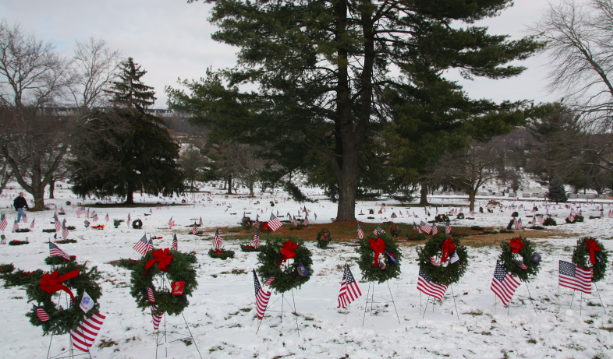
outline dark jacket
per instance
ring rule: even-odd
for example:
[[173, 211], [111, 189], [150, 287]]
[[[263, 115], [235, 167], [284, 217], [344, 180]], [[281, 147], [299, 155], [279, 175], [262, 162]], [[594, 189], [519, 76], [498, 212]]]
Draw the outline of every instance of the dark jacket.
[[19, 210], [17, 209], [21, 208], [25, 207], [29, 209], [27, 202], [25, 198], [19, 196], [14, 200], [14, 204], [15, 210]]

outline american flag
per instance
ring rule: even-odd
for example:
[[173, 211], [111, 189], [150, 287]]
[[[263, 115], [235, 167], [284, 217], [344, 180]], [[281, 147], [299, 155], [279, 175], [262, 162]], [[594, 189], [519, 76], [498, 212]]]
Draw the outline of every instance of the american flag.
[[359, 224], [357, 226], [357, 234], [359, 239], [363, 239], [364, 237], [364, 233]]
[[298, 226], [298, 223], [295, 217], [293, 217], [292, 220], [292, 222], [294, 226]]
[[164, 313], [156, 314], [155, 315], [155, 311], [157, 311], [158, 307], [157, 305], [152, 305], [151, 308], [152, 319], [154, 328], [154, 331], [157, 331], [159, 329], [159, 325], [161, 321], [163, 314]]
[[516, 218], [514, 218], [514, 223], [515, 229], [520, 230], [521, 230], [523, 226], [522, 224], [521, 217], [519, 220]]
[[271, 285], [274, 281], [277, 278], [273, 277], [270, 277], [266, 279], [264, 284], [267, 286]]
[[256, 231], [253, 240], [253, 246], [254, 248], [258, 248], [260, 244], [259, 228], [256, 228]]
[[282, 226], [282, 224], [278, 218], [272, 213], [271, 214], [271, 215], [268, 225], [274, 233], [274, 231], [275, 231]]
[[110, 220], [108, 212], [105, 217], [105, 221], [108, 222], [109, 222], [109, 218]]
[[430, 259], [431, 264], [435, 266], [436, 267], [440, 266], [439, 265], [437, 262], [435, 257], [433, 256], [431, 256]]
[[99, 313], [95, 313], [90, 317], [88, 319], [85, 315], [75, 330], [71, 330], [70, 333], [74, 347], [85, 352], [89, 352], [89, 349], [93, 344], [101, 328], [106, 317]]
[[192, 234], [196, 235], [198, 232], [198, 228], [195, 224], [192, 228]]
[[93, 221], [96, 222], [98, 221], [98, 216], [96, 212], [94, 212], [92, 216]]
[[137, 244], [132, 248], [143, 256], [145, 256], [148, 251], [153, 249], [152, 241], [150, 239], [149, 243], [147, 240], [146, 233], [137, 243]]
[[151, 303], [155, 303], [155, 299], [153, 289], [150, 287], [146, 287], [146, 291], [148, 298]]
[[593, 275], [593, 269], [584, 269], [579, 267], [572, 263], [560, 260], [559, 263], [559, 285], [561, 286], [580, 291], [587, 294], [591, 294], [591, 283]]
[[568, 216], [568, 218], [569, 222], [573, 222], [575, 218], [574, 217], [572, 214]]
[[62, 235], [65, 240], [68, 237], [69, 233], [68, 229], [67, 228], [65, 220], [62, 224]]
[[56, 219], [55, 223], [55, 227], [56, 231], [57, 232], [59, 233], [61, 229], [62, 225], [60, 221], [58, 220], [60, 219]]
[[377, 227], [373, 232], [374, 235], [378, 235], [380, 233], [387, 233], [379, 226], [377, 226]]
[[420, 269], [418, 280], [417, 289], [420, 291], [429, 296], [435, 297], [441, 301], [444, 296], [446, 292], [447, 286], [436, 283], [430, 281], [426, 274], [422, 273]]
[[308, 227], [309, 223], [308, 217], [305, 217], [304, 222], [303, 220], [303, 225], [306, 227]]
[[420, 228], [423, 232], [428, 233], [432, 230], [432, 226], [422, 221], [421, 220], [420, 227]]
[[40, 306], [38, 307], [34, 305], [33, 306], [34, 310], [38, 318], [43, 322], [45, 322], [49, 320], [49, 317], [45, 310], [41, 307]]
[[256, 273], [253, 269], [255, 294], [256, 298], [257, 315], [259, 319], [262, 319], [266, 310], [269, 299], [270, 299], [271, 293], [270, 291], [264, 291], [261, 286]]
[[520, 284], [520, 283], [511, 276], [499, 262], [496, 263], [494, 276], [491, 285], [491, 289], [498, 298], [502, 301], [503, 305], [507, 305], [511, 299], [516, 289]]
[[49, 242], [50, 257], [59, 256], [65, 258], [66, 260], [70, 260], [70, 256], [65, 252], [59, 248], [56, 244], [50, 241]]
[[178, 240], [175, 232], [173, 239], [171, 247], [171, 250], [178, 250]]
[[19, 230], [19, 225], [17, 221], [15, 221], [14, 224], [13, 228], [13, 232], [17, 232], [15, 231]]
[[202, 226], [203, 226], [203, 221], [201, 217], [199, 219], [199, 225]]
[[8, 224], [8, 222], [4, 213], [0, 217], [0, 230], [4, 232]]
[[222, 245], [222, 239], [220, 235], [219, 230], [217, 229], [214, 237], [213, 244], [213, 245], [216, 250], [221, 249]]
[[445, 234], [447, 235], [451, 235], [452, 231], [452, 227], [450, 223], [451, 222], [447, 222], [445, 226]]
[[86, 212], [86, 218], [89, 219], [90, 218], [90, 214], [89, 207]]
[[77, 207], [76, 212], [77, 218], [79, 218], [81, 214], [85, 213], [85, 209], [82, 207]]
[[438, 234], [438, 228], [435, 224], [433, 227], [432, 225], [432, 229], [431, 234], [434, 235]]
[[338, 308], [343, 308], [345, 307], [362, 295], [357, 283], [350, 270], [348, 265], [345, 265], [345, 270], [343, 276], [338, 298]]

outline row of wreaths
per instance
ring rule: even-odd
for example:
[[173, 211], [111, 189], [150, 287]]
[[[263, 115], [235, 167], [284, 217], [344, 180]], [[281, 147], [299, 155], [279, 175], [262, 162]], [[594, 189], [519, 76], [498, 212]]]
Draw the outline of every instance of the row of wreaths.
[[[84, 315], [78, 304], [86, 292], [97, 305], [87, 313], [88, 317], [98, 312], [98, 300], [102, 294], [101, 289], [97, 282], [100, 278], [96, 267], [89, 269], [73, 260], [65, 263], [54, 267], [51, 273], [38, 272], [38, 278], [28, 282], [26, 290], [29, 301], [35, 303], [47, 313], [49, 320], [42, 321], [35, 310], [26, 314], [33, 325], [42, 327], [44, 333], [64, 334], [75, 328]], [[131, 277], [131, 293], [138, 307], [144, 309], [152, 307], [146, 288], [153, 288], [157, 313], [180, 314], [189, 304], [188, 298], [197, 287], [194, 255], [167, 249], [160, 249], [149, 253], [133, 263]], [[312, 264], [311, 253], [301, 240], [296, 238], [275, 238], [262, 245], [258, 254], [260, 277], [269, 283], [270, 288], [282, 294], [307, 282], [312, 274]], [[468, 264], [467, 250], [458, 239], [443, 235], [431, 238], [422, 249], [418, 249], [420, 271], [431, 281], [444, 285], [456, 283], [466, 271]], [[357, 251], [361, 254], [358, 263], [363, 276], [362, 281], [374, 281], [380, 283], [399, 276], [402, 255], [393, 239], [381, 232], [376, 238], [366, 238], [360, 241]], [[510, 274], [522, 281], [528, 281], [538, 273], [540, 257], [535, 251], [533, 243], [521, 236], [502, 244], [498, 260]], [[593, 267], [593, 282], [603, 280], [606, 271], [607, 253], [602, 243], [593, 238], [583, 238], [578, 241], [572, 257], [572, 262], [581, 267]], [[67, 308], [57, 307], [53, 300], [53, 294], [60, 291], [67, 292], [73, 304]], [[184, 282], [182, 292], [178, 295], [164, 285], [155, 288], [154, 283]]]

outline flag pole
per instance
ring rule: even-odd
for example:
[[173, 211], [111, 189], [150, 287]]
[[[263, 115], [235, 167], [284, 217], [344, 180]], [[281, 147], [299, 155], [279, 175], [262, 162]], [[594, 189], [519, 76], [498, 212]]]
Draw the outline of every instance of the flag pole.
[[421, 314], [422, 304], [422, 293], [420, 290], [420, 312]]
[[558, 311], [562, 310], [561, 309], [560, 302], [560, 285], [558, 285]]
[[495, 310], [495, 315], [497, 312], [497, 298], [496, 294], [494, 294], [495, 298], [494, 308]]

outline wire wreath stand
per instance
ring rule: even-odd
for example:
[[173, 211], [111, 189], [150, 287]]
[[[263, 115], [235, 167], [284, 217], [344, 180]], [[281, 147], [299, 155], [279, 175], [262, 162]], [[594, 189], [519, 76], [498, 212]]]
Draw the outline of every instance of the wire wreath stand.
[[[173, 331], [167, 329], [167, 322], [166, 317], [168, 316], [165, 312], [163, 315], [163, 330], [156, 330], [154, 334], [156, 335], [156, 354], [155, 358], [158, 359], [158, 351], [160, 346], [164, 346], [165, 357], [168, 357], [168, 344], [178, 341], [184, 340], [189, 338], [196, 348], [200, 358], [202, 359], [202, 355], [200, 351], [196, 341], [190, 329], [185, 317], [183, 313], [180, 313], [184, 321], [187, 330], [189, 334]], [[163, 273], [162, 278], [162, 287], [166, 289], [166, 273]], [[169, 334], [174, 334], [180, 336], [170, 341], [169, 341]]]
[[[376, 303], [387, 303], [388, 299], [393, 304], [396, 316], [400, 325], [400, 320], [394, 298], [388, 281], [386, 280], [385, 282], [387, 285], [390, 294], [390, 298], [384, 297], [375, 297], [375, 291], [376, 283], [372, 282], [369, 282], [369, 286], [367, 291], [365, 307], [363, 317], [363, 327], [365, 323], [366, 312], [368, 311], [368, 306], [370, 303], [370, 315], [372, 316], [374, 312], [373, 309], [373, 305]], [[383, 300], [380, 302], [375, 300]], [[372, 293], [370, 292], [372, 287]]]
[[[89, 356], [90, 359], [92, 358], [90, 351], [84, 352], [78, 351], [81, 353], [75, 353], [73, 349], [72, 336], [68, 332], [69, 340], [69, 349], [61, 351], [60, 353], [51, 356], [51, 350], [52, 342], [54, 334], [51, 332], [50, 338], [49, 345], [47, 353], [47, 359], [57, 359], [70, 358], [70, 359], [82, 356]], [[65, 295], [66, 303], [67, 307], [71, 305], [68, 299], [68, 295], [63, 292], [59, 292], [57, 305], [59, 306], [61, 301], [62, 295]]]
[[[434, 312], [435, 306], [435, 297], [428, 295], [427, 296], [426, 305], [422, 314], [421, 310], [422, 306], [422, 293], [420, 290], [420, 316], [421, 314], [423, 319], [424, 318], [427, 311], [427, 308], [431, 297], [433, 302], [432, 307], [432, 312]], [[456, 302], [452, 284], [449, 285], [452, 293], [452, 298], [454, 302], [455, 311], [457, 316], [458, 320], [461, 321], [459, 314], [459, 312], [457, 306], [457, 302]], [[442, 299], [440, 302], [442, 303]]]
[[[606, 315], [607, 313], [606, 308], [602, 299], [600, 295], [600, 291], [597, 287], [595, 282], [592, 282], [597, 291], [598, 296], [601, 302], [601, 305], [605, 313]], [[580, 301], [579, 299], [580, 305], [580, 315], [582, 315], [582, 307], [583, 293], [584, 292], [580, 291]], [[574, 299], [575, 294], [577, 290], [573, 290], [573, 295], [571, 301], [570, 307], [568, 308], [572, 309], [572, 307]], [[558, 286], [558, 305], [560, 311], [560, 286]]]

